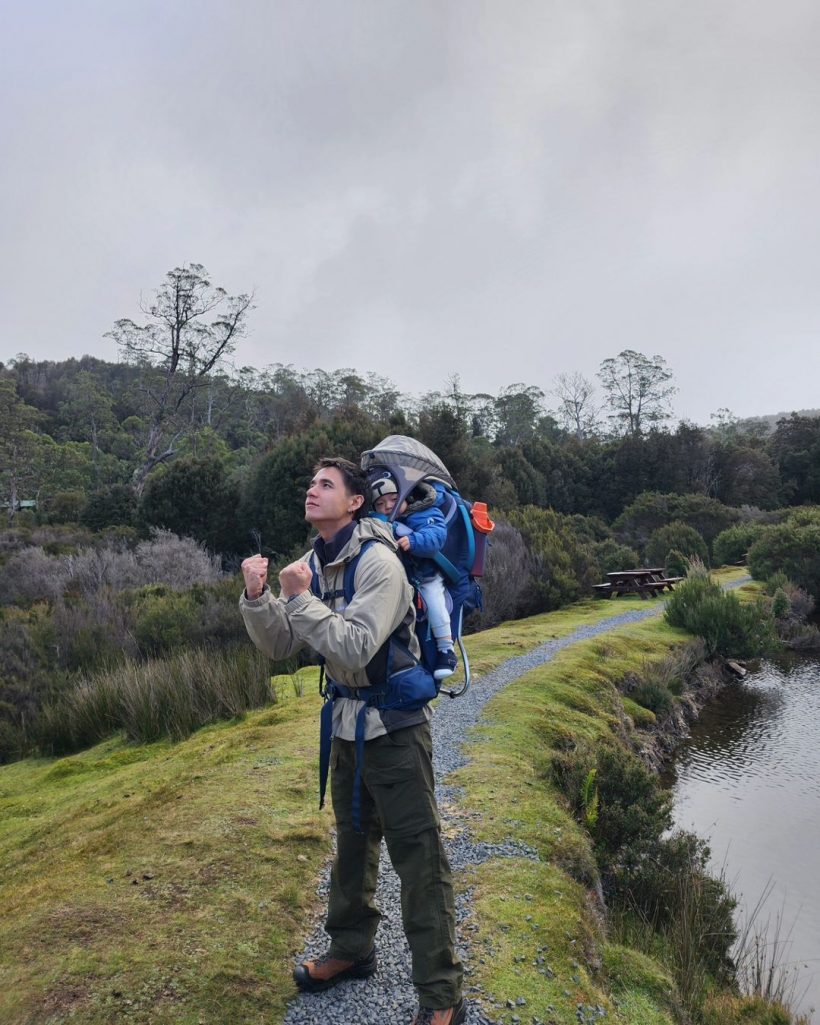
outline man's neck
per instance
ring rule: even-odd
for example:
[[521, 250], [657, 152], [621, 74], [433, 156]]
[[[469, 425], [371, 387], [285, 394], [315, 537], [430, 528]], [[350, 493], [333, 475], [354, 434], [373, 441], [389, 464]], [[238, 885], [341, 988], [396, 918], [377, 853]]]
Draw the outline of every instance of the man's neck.
[[353, 522], [352, 517], [347, 517], [342, 520], [331, 523], [314, 524], [319, 534], [323, 541], [328, 542], [332, 540], [339, 532]]

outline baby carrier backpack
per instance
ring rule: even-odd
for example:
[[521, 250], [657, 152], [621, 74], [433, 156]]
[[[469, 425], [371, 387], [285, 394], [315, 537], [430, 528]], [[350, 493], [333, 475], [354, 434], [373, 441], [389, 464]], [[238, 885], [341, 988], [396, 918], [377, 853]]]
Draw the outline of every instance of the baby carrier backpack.
[[[361, 466], [371, 480], [388, 471], [395, 481], [398, 490], [397, 501], [391, 519], [395, 519], [401, 504], [421, 481], [432, 484], [442, 499], [439, 505], [447, 527], [446, 541], [441, 551], [432, 557], [443, 577], [447, 593], [452, 604], [450, 616], [452, 636], [461, 653], [464, 680], [457, 690], [441, 688], [441, 692], [453, 698], [464, 694], [470, 686], [470, 665], [461, 635], [464, 613], [483, 607], [479, 579], [483, 575], [488, 537], [494, 526], [484, 502], [468, 502], [459, 494], [455, 481], [439, 457], [419, 441], [402, 435], [391, 435], [362, 455]], [[436, 642], [420, 609], [417, 632], [424, 664], [432, 671], [436, 661]]]

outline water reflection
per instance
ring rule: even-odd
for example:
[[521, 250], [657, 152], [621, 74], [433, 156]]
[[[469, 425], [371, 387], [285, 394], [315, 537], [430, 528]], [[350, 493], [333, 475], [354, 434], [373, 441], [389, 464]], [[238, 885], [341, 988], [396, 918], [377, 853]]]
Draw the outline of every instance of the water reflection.
[[789, 959], [809, 966], [801, 974], [801, 984], [808, 986], [803, 1009], [820, 1006], [820, 733], [820, 661], [803, 659], [780, 663], [764, 662], [759, 672], [726, 689], [717, 700], [705, 708], [688, 741], [682, 747], [667, 782], [674, 790], [676, 824], [709, 838], [715, 867], [724, 867], [728, 880], [747, 908], [752, 908], [769, 883], [773, 889], [766, 906], [773, 920], [781, 909], [787, 931], [792, 926]]

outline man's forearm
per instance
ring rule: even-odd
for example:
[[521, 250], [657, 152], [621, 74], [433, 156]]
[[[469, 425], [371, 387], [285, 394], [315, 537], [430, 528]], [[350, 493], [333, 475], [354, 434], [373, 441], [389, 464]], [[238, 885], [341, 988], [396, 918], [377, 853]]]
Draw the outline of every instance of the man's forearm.
[[257, 599], [250, 599], [244, 593], [240, 599], [240, 608], [248, 634], [257, 648], [269, 657], [276, 660], [287, 658], [301, 650], [303, 644], [293, 633], [282, 601], [275, 599], [267, 587]]

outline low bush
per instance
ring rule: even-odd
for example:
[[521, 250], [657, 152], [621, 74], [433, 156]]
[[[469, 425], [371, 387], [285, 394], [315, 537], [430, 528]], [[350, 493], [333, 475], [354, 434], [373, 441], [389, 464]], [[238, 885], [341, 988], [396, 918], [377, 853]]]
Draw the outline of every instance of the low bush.
[[667, 717], [674, 710], [674, 698], [671, 692], [662, 682], [655, 680], [648, 680], [641, 683], [629, 692], [629, 697], [638, 704], [652, 711], [660, 719]]
[[735, 594], [725, 592], [701, 567], [695, 566], [687, 578], [679, 584], [666, 603], [665, 618], [673, 626], [681, 628], [703, 639], [710, 657], [717, 654], [727, 657], [756, 657], [776, 649], [777, 643], [772, 617], [762, 602], [741, 603]]
[[66, 564], [47, 555], [42, 547], [35, 546], [16, 551], [6, 559], [0, 578], [0, 604], [28, 606], [37, 601], [53, 601], [62, 595], [68, 576], [68, 568]]
[[484, 609], [471, 620], [471, 627], [486, 629], [505, 621], [522, 617], [532, 609], [534, 604], [534, 584], [535, 562], [527, 547], [519, 530], [503, 520], [499, 519], [491, 536], [482, 585], [484, 597]]
[[597, 566], [599, 579], [605, 577], [607, 573], [622, 570], [636, 569], [642, 564], [637, 550], [610, 538], [593, 544], [591, 550]]
[[[655, 530], [650, 537], [646, 546], [646, 565], [663, 566], [670, 571], [681, 567], [682, 560], [690, 560], [694, 557], [704, 562], [708, 561], [708, 553], [705, 541], [696, 529], [681, 521], [675, 521]], [[674, 566], [669, 565], [669, 556], [673, 551], [678, 555]]]
[[767, 529], [753, 544], [749, 552], [749, 566], [752, 576], [759, 580], [768, 580], [778, 571], [782, 572], [795, 584], [807, 591], [816, 598], [820, 597], [820, 522], [807, 515]]
[[136, 523], [137, 499], [132, 487], [124, 484], [114, 484], [109, 487], [95, 491], [89, 496], [80, 521], [91, 530], [98, 531], [112, 525], [132, 526]]
[[508, 513], [509, 522], [520, 531], [534, 563], [533, 582], [534, 606], [532, 612], [550, 611], [588, 594], [591, 586], [599, 580], [599, 572], [591, 547], [580, 539], [574, 531], [570, 517], [562, 516], [551, 509], [544, 509], [533, 506], [526, 506]]
[[717, 566], [726, 565], [735, 565], [744, 561], [752, 544], [766, 529], [765, 525], [752, 522], [748, 522], [729, 527], [718, 534], [713, 543], [713, 564]]
[[23, 752], [23, 746], [24, 740], [22, 731], [8, 720], [0, 718], [0, 765], [14, 761], [20, 758]]
[[585, 745], [552, 754], [552, 779], [563, 790], [578, 821], [585, 823], [593, 839], [595, 855], [609, 905], [617, 913], [628, 913], [647, 925], [653, 935], [662, 934], [670, 944], [681, 989], [694, 986], [693, 957], [698, 959], [700, 977], [726, 975], [731, 971], [729, 952], [736, 936], [732, 915], [735, 902], [722, 880], [707, 875], [708, 846], [695, 835], [678, 830], [672, 834], [672, 798], [655, 776], [637, 757], [621, 747], [606, 747], [595, 752]]
[[701, 494], [688, 494], [643, 492], [618, 517], [613, 524], [613, 533], [622, 540], [639, 548], [643, 548], [653, 533], [659, 528], [677, 521], [682, 522], [695, 529], [709, 546], [718, 534], [739, 520], [741, 511]]
[[49, 554], [45, 547], [36, 545], [13, 550], [6, 559], [0, 584], [0, 603], [26, 605], [39, 601], [57, 602], [67, 594], [97, 601], [107, 593], [152, 584], [164, 584], [177, 590], [219, 581], [223, 576], [219, 559], [210, 555], [200, 544], [189, 538], [180, 538], [167, 531], [156, 529], [149, 540], [140, 541], [133, 550], [112, 538], [101, 544], [83, 546]]
[[229, 577], [217, 584], [199, 584], [184, 590], [176, 590], [166, 584], [149, 585], [126, 592], [117, 599], [130, 626], [140, 654], [144, 657], [155, 657], [187, 647], [226, 644], [246, 640], [246, 635], [242, 619], [237, 610], [237, 600], [242, 585]]
[[78, 523], [83, 515], [87, 502], [86, 492], [73, 490], [71, 491], [63, 491], [55, 493], [48, 504], [46, 518], [49, 523], [59, 524], [70, 523]]

